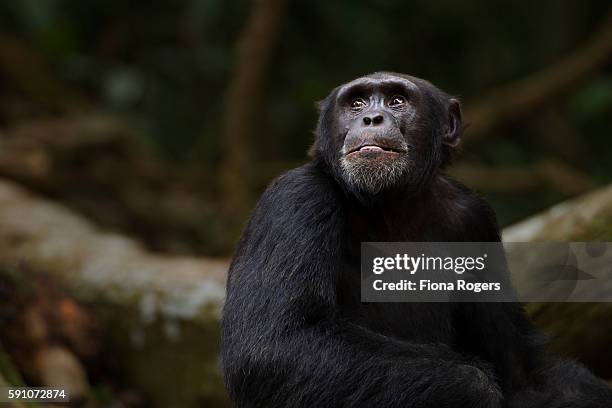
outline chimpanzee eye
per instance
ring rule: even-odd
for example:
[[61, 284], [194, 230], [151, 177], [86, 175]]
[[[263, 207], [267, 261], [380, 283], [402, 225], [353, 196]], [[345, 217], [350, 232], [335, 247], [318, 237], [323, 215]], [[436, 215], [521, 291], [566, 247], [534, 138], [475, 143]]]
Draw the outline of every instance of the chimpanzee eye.
[[350, 106], [351, 110], [356, 111], [358, 111], [362, 109], [367, 106], [367, 102], [362, 98], [356, 98], [351, 101]]
[[406, 98], [400, 95], [396, 95], [389, 99], [388, 106], [391, 107], [402, 107], [406, 102]]

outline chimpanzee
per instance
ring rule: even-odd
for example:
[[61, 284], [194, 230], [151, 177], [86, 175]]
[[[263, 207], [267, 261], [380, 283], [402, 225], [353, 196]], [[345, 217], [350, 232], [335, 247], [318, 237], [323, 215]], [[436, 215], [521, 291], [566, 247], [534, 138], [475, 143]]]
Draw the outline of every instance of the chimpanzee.
[[545, 355], [543, 342], [518, 303], [365, 303], [360, 300], [360, 243], [368, 241], [458, 241], [495, 242], [501, 239], [493, 210], [465, 186], [447, 177], [443, 170], [463, 132], [460, 103], [425, 80], [401, 74], [378, 72], [352, 81], [337, 88], [320, 103], [320, 114], [310, 163], [283, 174], [271, 184], [259, 202], [240, 241], [230, 268], [222, 325], [223, 374], [230, 396], [237, 407], [358, 407], [465, 408], [496, 407], [537, 408], [612, 408], [612, 389], [578, 363]]

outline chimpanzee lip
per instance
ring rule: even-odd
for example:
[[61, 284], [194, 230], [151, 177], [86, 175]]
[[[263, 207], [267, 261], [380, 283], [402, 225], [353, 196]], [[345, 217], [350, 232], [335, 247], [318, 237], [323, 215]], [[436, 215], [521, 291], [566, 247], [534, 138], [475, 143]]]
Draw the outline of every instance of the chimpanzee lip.
[[367, 143], [359, 146], [355, 148], [350, 150], [347, 155], [358, 152], [367, 151], [377, 151], [389, 153], [405, 153], [405, 150], [400, 148], [381, 145], [373, 143]]

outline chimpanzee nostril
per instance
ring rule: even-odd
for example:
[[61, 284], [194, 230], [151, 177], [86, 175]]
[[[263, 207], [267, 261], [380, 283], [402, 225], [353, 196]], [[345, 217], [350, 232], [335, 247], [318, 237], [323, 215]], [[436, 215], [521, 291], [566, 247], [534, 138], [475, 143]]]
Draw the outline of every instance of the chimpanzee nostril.
[[382, 124], [384, 119], [383, 115], [379, 114], [375, 114], [373, 115], [368, 115], [363, 117], [363, 121], [364, 125], [368, 126], [373, 125], [375, 125], [374, 126]]

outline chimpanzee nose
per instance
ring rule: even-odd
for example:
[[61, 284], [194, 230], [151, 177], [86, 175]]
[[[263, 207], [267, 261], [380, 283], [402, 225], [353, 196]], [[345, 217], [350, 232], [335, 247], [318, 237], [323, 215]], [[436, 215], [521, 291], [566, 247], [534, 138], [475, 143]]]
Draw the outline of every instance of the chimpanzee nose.
[[373, 126], [380, 125], [383, 121], [384, 120], [383, 115], [379, 114], [374, 114], [370, 115], [367, 115], [363, 117], [363, 122], [366, 126], [373, 125]]

